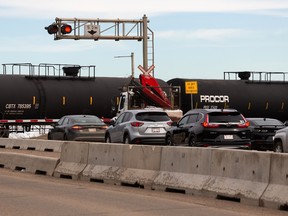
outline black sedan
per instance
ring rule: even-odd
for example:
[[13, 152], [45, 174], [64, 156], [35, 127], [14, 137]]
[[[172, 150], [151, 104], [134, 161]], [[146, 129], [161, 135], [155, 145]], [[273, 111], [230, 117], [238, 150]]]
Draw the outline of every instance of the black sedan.
[[105, 132], [107, 128], [107, 126], [101, 119], [96, 116], [92, 115], [66, 115], [61, 118], [56, 124], [52, 125], [53, 127], [48, 134], [48, 140], [64, 140], [85, 141], [104, 141]]
[[254, 150], [269, 150], [273, 151], [274, 147], [273, 136], [274, 136], [276, 131], [285, 127], [285, 125], [280, 121], [276, 119], [270, 118], [248, 118], [246, 119], [250, 122], [251, 136], [251, 149]]

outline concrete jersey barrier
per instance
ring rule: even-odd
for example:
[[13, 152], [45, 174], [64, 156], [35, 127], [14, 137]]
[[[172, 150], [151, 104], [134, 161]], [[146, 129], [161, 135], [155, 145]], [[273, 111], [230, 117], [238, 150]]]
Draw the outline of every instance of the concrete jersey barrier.
[[0, 138], [0, 147], [3, 148], [16, 149], [31, 150], [42, 151], [57, 152], [61, 152], [61, 147], [63, 143], [63, 141], [40, 140], [32, 139], [16, 139], [4, 138]]
[[55, 158], [31, 155], [27, 155], [15, 153], [0, 152], [0, 167], [9, 169], [27, 172], [35, 174], [39, 174], [52, 176], [56, 167], [60, 160], [57, 158]]
[[100, 144], [94, 143], [96, 144], [89, 144], [89, 150], [87, 162], [87, 165], [83, 171], [81, 177], [80, 175], [81, 180], [100, 182], [104, 183], [119, 184], [120, 180], [119, 179], [119, 171], [122, 166], [123, 151], [124, 145], [120, 144], [112, 144], [108, 145], [104, 144]]
[[[0, 153], [0, 167], [21, 170], [33, 173], [43, 173], [57, 177], [64, 178], [77, 179], [116, 184], [136, 186], [149, 189], [180, 192], [186, 194], [210, 196], [217, 198], [229, 198], [247, 204], [288, 210], [288, 154], [282, 154], [267, 152], [203, 148], [196, 148], [161, 146], [110, 144], [105, 143], [71, 142], [66, 142], [57, 142], [56, 145], [61, 145], [61, 154], [60, 159], [10, 153]], [[36, 144], [39, 140], [18, 141], [9, 139], [5, 142], [0, 138], [0, 144], [8, 148], [16, 145], [25, 146], [26, 142]], [[42, 146], [46, 146], [45, 142], [40, 142]]]
[[104, 182], [114, 184], [124, 184], [133, 185], [145, 188], [151, 188], [152, 183], [155, 178], [158, 174], [160, 167], [160, 163], [161, 147], [137, 145], [109, 144], [111, 145], [101, 144], [93, 144], [95, 143], [89, 145], [88, 163], [86, 167], [81, 175], [80, 179], [100, 182]]
[[172, 191], [177, 191], [193, 195], [200, 194], [205, 184], [209, 180], [211, 171], [211, 157], [212, 149], [197, 148], [177, 147], [163, 147], [161, 156], [160, 167], [159, 175], [155, 179], [153, 183], [153, 187], [155, 190]]
[[288, 210], [288, 154], [284, 154], [272, 153], [271, 156], [270, 177], [269, 180], [269, 185], [261, 198], [261, 205], [267, 207], [271, 208], [275, 208], [283, 210]]
[[261, 197], [269, 183], [270, 153], [262, 152], [250, 151], [219, 149], [213, 149], [211, 157], [211, 168], [210, 179], [203, 188], [203, 190], [213, 197], [223, 197], [232, 198], [246, 204], [259, 206]]
[[87, 166], [88, 158], [89, 143], [87, 142], [64, 142], [62, 145], [60, 158], [60, 162], [56, 168], [54, 172], [54, 176], [57, 177], [76, 179], [79, 179], [81, 173], [85, 168]]
[[[173, 191], [177, 191], [188, 194], [210, 196], [221, 199], [223, 198], [232, 199], [249, 205], [266, 206], [277, 203], [278, 206], [286, 206], [288, 202], [287, 189], [287, 167], [288, 159], [286, 155], [276, 154], [265, 152], [204, 148], [170, 147], [116, 144], [67, 142], [62, 145], [61, 157], [59, 165], [55, 168], [54, 176], [59, 177], [64, 177], [68, 176], [73, 179], [78, 179], [117, 184], [125, 184], [158, 190]], [[282, 191], [279, 198], [277, 196], [277, 191]], [[276, 168], [281, 166], [281, 170]], [[265, 199], [261, 199], [263, 194]], [[281, 180], [278, 179], [279, 174]]]
[[122, 172], [120, 176], [120, 181], [124, 184], [132, 185], [144, 188], [152, 189], [152, 187], [154, 180], [158, 174], [160, 169], [160, 163], [161, 159], [162, 147], [157, 146], [139, 145], [125, 145], [123, 152], [123, 157]]

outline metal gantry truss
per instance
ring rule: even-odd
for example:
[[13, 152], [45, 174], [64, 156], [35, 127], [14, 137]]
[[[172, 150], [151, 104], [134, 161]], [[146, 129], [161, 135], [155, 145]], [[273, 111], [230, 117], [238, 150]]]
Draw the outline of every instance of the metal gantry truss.
[[55, 18], [55, 24], [60, 27], [67, 24], [72, 26], [72, 32], [69, 34], [61, 34], [60, 28], [54, 36], [54, 40], [67, 39], [71, 39], [78, 40], [82, 39], [99, 40], [113, 40], [117, 41], [122, 40], [134, 40], [143, 42], [143, 68], [148, 69], [150, 65], [154, 65], [154, 34], [152, 30], [148, 26], [148, 20], [145, 14], [142, 19], [137, 20], [131, 19], [90, 19], [68, 18]]

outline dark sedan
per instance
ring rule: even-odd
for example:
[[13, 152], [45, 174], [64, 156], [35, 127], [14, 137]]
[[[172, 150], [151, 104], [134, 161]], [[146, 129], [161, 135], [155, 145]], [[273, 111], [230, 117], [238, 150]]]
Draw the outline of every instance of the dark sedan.
[[285, 125], [280, 121], [276, 119], [270, 118], [248, 118], [246, 119], [250, 122], [251, 134], [251, 149], [254, 150], [269, 150], [273, 151], [274, 147], [273, 136], [274, 136], [276, 131], [285, 127]]
[[96, 116], [90, 115], [66, 115], [61, 118], [56, 124], [52, 125], [53, 127], [48, 134], [48, 140], [64, 140], [85, 141], [104, 141], [105, 132], [107, 128], [107, 126], [101, 119]]

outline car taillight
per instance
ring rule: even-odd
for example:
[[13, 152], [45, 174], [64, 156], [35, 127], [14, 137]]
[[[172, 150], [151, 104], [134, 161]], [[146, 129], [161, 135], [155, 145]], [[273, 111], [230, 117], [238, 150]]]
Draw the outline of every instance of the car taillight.
[[108, 127], [109, 126], [105, 125], [100, 128], [102, 129], [107, 129]]
[[241, 115], [245, 122], [241, 124], [236, 125], [240, 128], [246, 128], [250, 126], [250, 122], [246, 120], [246, 119], [241, 113]]
[[168, 122], [167, 123], [168, 126], [172, 126], [173, 121], [172, 123], [172, 121]]
[[241, 124], [236, 125], [240, 128], [246, 128], [250, 126], [250, 122], [247, 121]]
[[75, 125], [70, 128], [73, 130], [80, 130], [84, 127], [81, 126]]
[[131, 125], [134, 127], [140, 127], [145, 123], [141, 122], [131, 122]]
[[209, 128], [215, 128], [219, 127], [219, 124], [211, 123], [213, 124], [209, 123], [209, 118], [207, 114], [205, 120], [202, 124], [204, 126], [202, 127]]
[[205, 122], [202, 123], [203, 127], [208, 128], [215, 128], [219, 127], [219, 124], [214, 124], [216, 123], [212, 124], [211, 124], [205, 121]]

